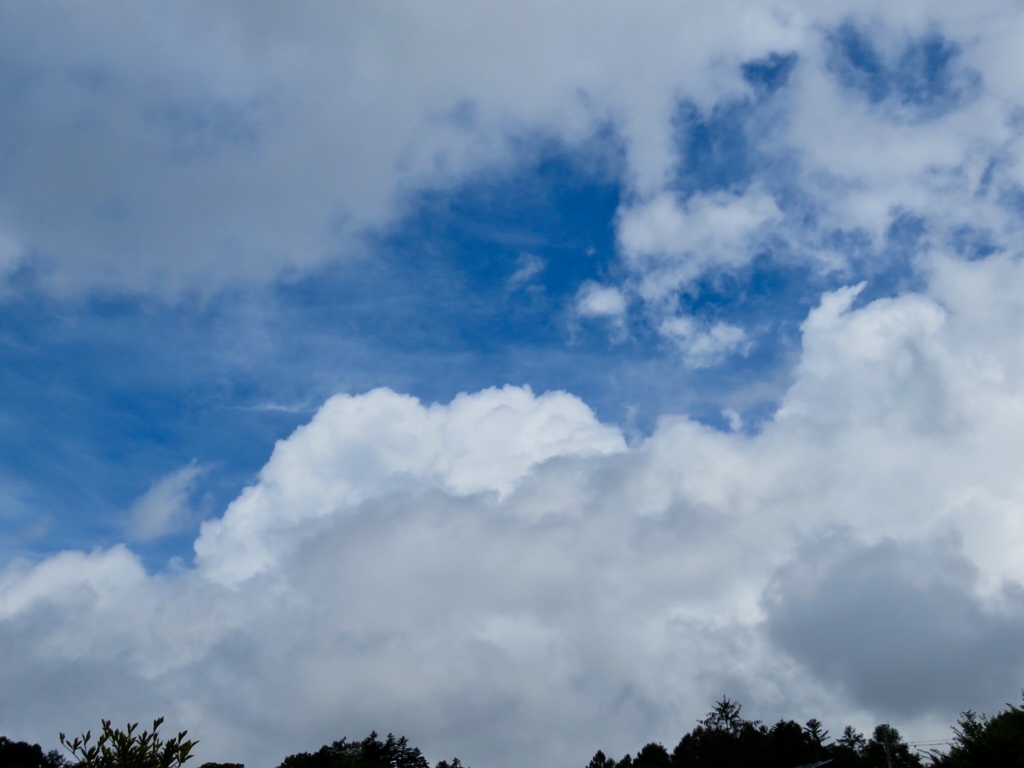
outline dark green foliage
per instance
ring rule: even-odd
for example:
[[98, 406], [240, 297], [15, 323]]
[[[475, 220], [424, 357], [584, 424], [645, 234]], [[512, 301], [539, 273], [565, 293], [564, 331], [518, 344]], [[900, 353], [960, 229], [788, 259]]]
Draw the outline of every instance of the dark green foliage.
[[768, 731], [760, 721], [748, 721], [741, 716], [742, 705], [724, 696], [693, 731], [683, 737], [672, 753], [673, 768], [702, 768], [706, 766], [761, 765], [765, 754]]
[[[779, 720], [769, 729], [761, 721], [744, 719], [740, 703], [723, 697], [692, 731], [684, 735], [670, 756], [660, 744], [648, 744], [633, 758], [627, 755], [617, 763], [598, 750], [586, 768], [798, 768], [828, 761], [828, 768], [921, 768], [921, 759], [913, 754], [896, 729], [888, 725], [877, 726], [870, 741], [850, 727], [846, 727], [841, 738], [830, 744], [828, 732], [820, 721], [811, 718], [803, 727], [793, 720]], [[975, 768], [972, 766], [955, 766], [951, 768]], [[1024, 768], [1024, 764], [1014, 764], [1014, 768]]]
[[616, 764], [616, 761], [607, 757], [603, 751], [598, 750], [587, 765], [587, 768], [615, 768]]
[[[780, 720], [769, 728], [758, 720], [746, 720], [740, 704], [724, 696], [693, 730], [684, 735], [671, 753], [660, 743], [647, 743], [634, 757], [628, 754], [617, 761], [598, 749], [585, 768], [802, 768], [827, 764], [829, 768], [923, 768], [922, 759], [890, 724], [877, 725], [869, 739], [848, 725], [834, 742], [819, 720], [812, 718], [803, 726], [792, 720]], [[93, 744], [91, 731], [69, 741], [62, 732], [59, 741], [78, 762], [71, 763], [55, 750], [44, 754], [41, 747], [0, 737], [0, 768], [182, 768], [197, 742], [185, 739], [186, 730], [165, 741], [157, 733], [164, 718], [156, 719], [151, 731], [136, 732], [138, 724], [129, 724], [124, 731], [112, 728], [109, 720], [103, 720], [99, 738]], [[953, 730], [955, 735], [949, 753], [933, 752], [930, 756], [934, 768], [1024, 768], [1024, 709], [1007, 703], [1007, 709], [992, 717], [964, 711]], [[374, 731], [361, 741], [339, 740], [312, 753], [304, 752], [286, 757], [278, 768], [432, 768], [422, 753], [405, 739], [389, 733], [383, 741]], [[434, 768], [465, 768], [458, 758], [438, 762]], [[241, 763], [207, 763], [199, 768], [245, 768]]]
[[[324, 746], [315, 753], [300, 753], [287, 757], [278, 768], [430, 768], [429, 764], [418, 748], [409, 746], [408, 741], [405, 737], [396, 738], [393, 734], [388, 734], [385, 741], [381, 741], [375, 731], [360, 742], [349, 741], [345, 738]], [[450, 762], [444, 761], [438, 764], [438, 768], [458, 768], [463, 768], [457, 758]]]
[[640, 750], [633, 762], [633, 768], [672, 768], [672, 763], [671, 758], [664, 746], [658, 743], [649, 743]]
[[741, 735], [743, 731], [749, 727], [761, 727], [761, 721], [747, 721], [741, 717], [742, 704], [723, 696], [705, 718], [699, 722], [702, 727], [712, 732], [725, 733], [736, 736]]
[[935, 764], [943, 768], [1024, 768], [1024, 709], [1007, 703], [1007, 709], [993, 716], [979, 715], [972, 711], [962, 713], [954, 730], [953, 744], [948, 754], [933, 756]]
[[863, 753], [863, 758], [868, 766], [877, 766], [881, 768], [919, 768], [922, 764], [921, 759], [915, 754], [911, 753], [909, 746], [905, 743], [897, 730], [888, 724], [877, 725]]
[[818, 747], [823, 747], [830, 737], [828, 731], [823, 729], [823, 724], [814, 717], [805, 723], [804, 731], [811, 742]]
[[77, 759], [76, 768], [178, 768], [191, 758], [191, 751], [197, 742], [184, 739], [188, 731], [182, 731], [175, 736], [165, 741], [159, 737], [159, 728], [165, 719], [161, 717], [153, 721], [152, 730], [136, 733], [138, 723], [128, 724], [125, 730], [111, 728], [111, 720], [102, 720], [101, 734], [95, 744], [90, 744], [92, 737], [91, 730], [72, 740], [67, 739], [64, 733], [59, 734], [60, 743]]
[[844, 729], [842, 736], [827, 748], [827, 757], [832, 760], [828, 768], [855, 768], [860, 765], [867, 745], [867, 740], [864, 735], [858, 732], [851, 726], [847, 725]]
[[12, 741], [6, 737], [0, 736], [0, 767], [5, 768], [66, 768], [69, 764], [67, 760], [55, 750], [44, 753], [40, 745]]
[[780, 720], [769, 731], [764, 750], [764, 764], [773, 768], [792, 768], [812, 763], [821, 759], [821, 745], [816, 745], [801, 726], [793, 720]]

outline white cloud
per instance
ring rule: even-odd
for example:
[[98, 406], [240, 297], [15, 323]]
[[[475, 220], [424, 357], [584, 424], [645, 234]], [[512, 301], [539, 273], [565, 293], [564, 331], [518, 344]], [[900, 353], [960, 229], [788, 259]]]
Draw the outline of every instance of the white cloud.
[[729, 407], [722, 410], [722, 414], [727, 421], [731, 430], [738, 431], [743, 428], [743, 420], [741, 414], [734, 408]]
[[718, 193], [698, 196], [680, 207], [672, 193], [665, 192], [645, 203], [625, 209], [619, 213], [618, 238], [623, 258], [643, 279], [641, 293], [646, 299], [657, 300], [698, 278], [708, 270], [732, 269], [746, 265], [756, 254], [759, 243], [756, 236], [765, 225], [780, 220], [781, 213], [771, 197], [760, 192], [737, 195]]
[[[285, 754], [374, 729], [404, 732], [433, 757], [456, 754], [472, 763], [581, 764], [598, 747], [619, 755], [655, 738], [669, 745], [723, 693], [739, 697], [753, 716], [821, 717], [830, 728], [897, 718], [904, 733], [915, 733], [915, 719], [951, 718], [963, 707], [997, 708], [1019, 688], [1024, 550], [1019, 509], [1024, 497], [1019, 461], [1024, 445], [1024, 366], [1018, 322], [1024, 313], [1024, 265], [1006, 256], [970, 263], [935, 256], [924, 292], [857, 305], [857, 286], [827, 295], [803, 325], [803, 355], [779, 414], [756, 434], [715, 431], [683, 417], [664, 417], [652, 437], [634, 448], [570, 394], [496, 388], [431, 406], [386, 390], [330, 399], [310, 423], [279, 444], [257, 480], [196, 541], [196, 566], [149, 576], [125, 547], [11, 565], [0, 577], [0, 646], [20, 663], [0, 673], [4, 689], [22, 692], [0, 705], [0, 717], [20, 734], [49, 742], [57, 730], [92, 727], [99, 716], [138, 718], [163, 713], [202, 740], [201, 758], [271, 764]], [[103, 680], [104, 712], [73, 687], [30, 684], [49, 678]], [[862, 639], [860, 620], [888, 625], [885, 645]], [[995, 671], [950, 662], [963, 654], [987, 653]], [[864, 648], [886, 655], [879, 674]]]
[[661, 333], [675, 341], [683, 352], [688, 364], [697, 369], [717, 364], [727, 356], [733, 354], [747, 354], [752, 343], [743, 329], [723, 322], [719, 322], [704, 328], [691, 317], [677, 316], [664, 320], [659, 327]]
[[620, 210], [617, 222], [617, 237], [621, 256], [631, 272], [636, 291], [644, 301], [650, 319], [659, 332], [677, 343], [684, 352], [689, 365], [698, 369], [716, 365], [732, 353], [748, 353], [751, 343], [746, 332], [734, 324], [719, 322], [708, 325], [690, 317], [677, 316], [676, 298], [681, 291], [695, 291], [692, 285], [704, 275], [737, 270], [749, 264], [763, 248], [769, 234], [783, 217], [771, 196], [755, 190], [741, 195], [718, 193], [697, 196], [680, 205], [673, 193], [665, 192], [649, 201]]
[[[506, 387], [458, 397], [448, 406], [423, 407], [416, 399], [380, 389], [359, 397], [339, 395], [326, 402], [311, 422], [277, 447], [257, 486], [250, 488], [229, 507], [223, 519], [205, 523], [196, 545], [198, 564], [215, 579], [232, 584], [272, 567], [280, 552], [294, 548], [298, 539], [315, 531], [302, 524], [324, 519], [383, 496], [406, 492], [426, 479], [448, 494], [500, 499], [508, 495], [534, 466], [556, 456], [583, 456], [623, 451], [625, 442], [617, 430], [599, 424], [580, 400], [563, 393], [547, 393], [536, 399], [528, 388]], [[371, 446], [364, 437], [375, 435]]]
[[654, 6], [639, 14], [616, 3], [595, 3], [584, 19], [572, 9], [534, 3], [501, 13], [466, 2], [441, 11], [406, 2], [389, 6], [292, 3], [286, 10], [246, 3], [150, 4], [129, 15], [113, 9], [85, 12], [76, 3], [61, 3], [44, 12], [28, 6], [4, 7], [0, 21], [0, 44], [13, 71], [34, 72], [9, 91], [0, 141], [18, 150], [4, 157], [5, 190], [0, 209], [0, 226], [37, 258], [52, 289], [71, 293], [97, 286], [177, 295], [188, 289], [207, 291], [237, 280], [266, 280], [291, 270], [303, 270], [351, 249], [351, 236], [400, 216], [406, 194], [459, 182], [478, 169], [505, 166], [512, 158], [507, 137], [535, 131], [577, 144], [611, 121], [623, 137], [630, 185], [646, 196], [660, 191], [674, 162], [671, 122], [678, 94], [705, 104], [745, 89], [735, 64], [793, 44], [803, 33], [780, 15], [742, 2], [706, 9]]
[[543, 272], [547, 265], [544, 259], [530, 253], [524, 253], [517, 259], [516, 266], [516, 270], [508, 280], [508, 285], [511, 290], [519, 290], [530, 286], [533, 282], [535, 278]]
[[599, 319], [607, 324], [611, 341], [620, 342], [627, 338], [629, 301], [623, 291], [613, 286], [603, 286], [592, 281], [586, 281], [575, 296], [575, 303], [572, 308], [576, 318]]
[[578, 329], [577, 323], [579, 319], [604, 321], [611, 341], [618, 343], [623, 342], [628, 336], [628, 310], [629, 304], [626, 294], [616, 286], [605, 285], [589, 280], [583, 283], [577, 292], [572, 310], [573, 314], [570, 321], [570, 333], [575, 334]]
[[133, 503], [130, 513], [128, 536], [132, 541], [148, 541], [179, 530], [187, 524], [192, 514], [190, 499], [196, 480], [207, 469], [193, 462], [159, 479], [141, 496]]
[[626, 298], [621, 290], [613, 286], [608, 286], [588, 281], [579, 290], [576, 297], [575, 311], [578, 316], [586, 318], [603, 318], [615, 321], [622, 322], [627, 311], [628, 306]]
[[89, 554], [71, 551], [57, 554], [32, 567], [18, 562], [6, 570], [0, 583], [0, 614], [5, 620], [15, 616], [41, 601], [66, 608], [71, 612], [86, 612], [95, 607], [114, 607], [123, 595], [134, 594], [146, 577], [135, 557], [122, 545], [106, 551], [96, 551]]
[[[55, 290], [74, 293], [95, 286], [177, 295], [190, 289], [209, 291], [238, 280], [262, 281], [310, 268], [352, 251], [359, 231], [392, 223], [416, 191], [456, 184], [478, 171], [516, 163], [508, 137], [535, 131], [577, 145], [613, 124], [625, 153], [624, 205], [618, 229], [623, 259], [635, 269], [641, 296], [661, 299], [709, 269], [738, 269], [749, 262], [762, 227], [772, 224], [798, 256], [818, 265], [828, 232], [861, 228], [878, 240], [900, 211], [924, 216], [939, 245], [965, 224], [990, 230], [997, 246], [1024, 246], [1019, 218], [1001, 202], [1022, 176], [1015, 114], [1020, 93], [1015, 30], [1022, 24], [1014, 3], [996, 0], [966, 10], [953, 3], [868, 4], [719, 2], [712, 8], [667, 4], [636, 10], [614, 3], [596, 3], [582, 20], [576, 10], [532, 2], [500, 15], [467, 2], [441, 12], [405, 2], [389, 6], [290, 4], [286, 11], [249, 3], [151, 5], [133, 14], [58, 3], [51, 13], [16, 4], [0, 11], [0, 41], [11, 71], [35, 72], [9, 91], [0, 140], [18, 150], [5, 155], [2, 168], [10, 193], [0, 197], [0, 226]], [[773, 161], [760, 188], [697, 196], [680, 207], [667, 191], [678, 168], [676, 107], [683, 98], [707, 112], [751, 95], [738, 66], [773, 52], [794, 52], [800, 57], [787, 88], [741, 132], [754, 150]], [[848, 19], [870, 31], [884, 62], [895, 67], [910, 37], [942, 32], [959, 48], [952, 77], [957, 84], [971, 71], [981, 77], [962, 106], [932, 120], [902, 120], [899, 98], [875, 104], [841, 86], [829, 63], [828, 32]], [[788, 189], [816, 202], [813, 224], [801, 214], [785, 220], [769, 190], [780, 172]]]

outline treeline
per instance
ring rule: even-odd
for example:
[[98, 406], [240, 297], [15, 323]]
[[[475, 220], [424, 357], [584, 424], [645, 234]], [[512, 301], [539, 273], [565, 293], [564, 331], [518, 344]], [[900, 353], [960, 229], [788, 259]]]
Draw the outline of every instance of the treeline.
[[[349, 741], [345, 738], [322, 747], [315, 753], [302, 752], [285, 758], [278, 768], [431, 768], [430, 764], [418, 748], [410, 746], [406, 737], [396, 737], [389, 733], [383, 742], [375, 732], [360, 741]], [[439, 761], [434, 768], [465, 768], [457, 757], [450, 760]], [[202, 766], [199, 768], [216, 768], [213, 766]]]
[[[970, 710], [961, 715], [946, 749], [915, 749], [890, 724], [877, 725], [869, 738], [846, 725], [840, 737], [833, 739], [818, 720], [812, 719], [801, 725], [791, 720], [780, 720], [771, 726], [743, 717], [740, 703], [723, 697], [694, 729], [683, 736], [671, 752], [660, 743], [648, 743], [636, 752], [614, 760], [599, 749], [585, 768], [796, 768], [821, 765], [830, 768], [920, 768], [926, 764], [942, 768], [1024, 768], [1024, 709], [1012, 705], [995, 715], [980, 715]], [[185, 730], [165, 741], [158, 733], [163, 718], [155, 720], [151, 730], [137, 731], [137, 723], [118, 730], [105, 720], [95, 741], [91, 732], [70, 740], [60, 733], [60, 741], [67, 754], [0, 736], [0, 768], [182, 768], [196, 742], [185, 740]], [[375, 732], [358, 742], [342, 738], [315, 751], [298, 753], [285, 758], [278, 768], [465, 768], [457, 757], [431, 765], [418, 748], [411, 746], [406, 738], [388, 734], [383, 740]], [[205, 763], [198, 768], [245, 768], [240, 763]]]
[[936, 749], [933, 743], [920, 748], [906, 742], [897, 729], [887, 724], [877, 725], [869, 738], [847, 725], [840, 737], [833, 740], [818, 720], [812, 719], [802, 726], [793, 720], [780, 720], [770, 727], [759, 721], [743, 719], [739, 702], [724, 697], [692, 731], [683, 736], [671, 753], [661, 743], [648, 743], [633, 756], [629, 754], [615, 761], [599, 749], [586, 768], [791, 768], [826, 765], [830, 768], [920, 768], [926, 764], [940, 768], [1024, 768], [1024, 709], [1008, 704], [1005, 710], [993, 716], [979, 715], [972, 711], [963, 712], [945, 749]]
[[[57, 750], [44, 751], [39, 745], [13, 741], [0, 735], [0, 768], [180, 768], [193, 757], [191, 752], [197, 742], [185, 739], [187, 732], [183, 731], [168, 739], [161, 738], [158, 730], [164, 718], [157, 718], [149, 730], [138, 731], [138, 723], [130, 724], [124, 729], [114, 728], [109, 720], [101, 720], [102, 728], [96, 736], [89, 732], [70, 740], [62, 732], [58, 738], [71, 759]], [[440, 761], [432, 766], [419, 749], [410, 745], [407, 738], [389, 734], [382, 740], [375, 731], [361, 741], [350, 741], [346, 738], [321, 747], [317, 752], [303, 752], [286, 757], [278, 768], [466, 768], [458, 758]], [[244, 764], [206, 762], [198, 768], [244, 768]]]
[[869, 739], [848, 725], [840, 738], [833, 740], [820, 721], [812, 719], [802, 726], [793, 720], [780, 720], [770, 727], [757, 720], [748, 720], [742, 717], [742, 705], [724, 697], [692, 731], [683, 736], [671, 753], [661, 743], [648, 743], [633, 756], [629, 754], [616, 761], [599, 749], [586, 768], [702, 768], [706, 766], [748, 766], [752, 768], [794, 768], [826, 763], [832, 768], [921, 768], [923, 760], [904, 740], [898, 731], [890, 725], [878, 725]]

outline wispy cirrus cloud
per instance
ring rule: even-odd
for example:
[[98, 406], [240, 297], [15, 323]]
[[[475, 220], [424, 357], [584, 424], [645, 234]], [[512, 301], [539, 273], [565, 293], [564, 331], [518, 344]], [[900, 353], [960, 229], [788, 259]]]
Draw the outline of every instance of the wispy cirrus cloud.
[[133, 541], [140, 542], [148, 541], [187, 528], [194, 514], [190, 502], [190, 497], [195, 487], [197, 478], [208, 469], [193, 462], [153, 482], [147, 491], [134, 502], [130, 511], [130, 520], [128, 530], [128, 538]]

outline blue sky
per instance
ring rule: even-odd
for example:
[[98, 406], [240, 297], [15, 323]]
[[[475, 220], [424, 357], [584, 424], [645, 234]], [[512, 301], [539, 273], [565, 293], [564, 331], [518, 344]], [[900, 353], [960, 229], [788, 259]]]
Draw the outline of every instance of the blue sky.
[[[943, 738], [961, 708], [994, 711], [1018, 693], [1024, 675], [1021, 522], [1024, 192], [1019, 8], [996, 0], [978, 5], [772, 2], [632, 7], [527, 4], [514, 13], [465, 4], [139, 4], [131, 11], [58, 2], [0, 10], [0, 469], [0, 651], [20, 662], [0, 677], [0, 720], [7, 735], [46, 743], [102, 718], [142, 720], [162, 714], [203, 741], [201, 758], [273, 765], [286, 754], [371, 730], [404, 732], [434, 759], [455, 754], [477, 767], [524, 759], [553, 767], [677, 738], [724, 693], [762, 719], [819, 717], [834, 732], [889, 720], [916, 739]], [[883, 644], [870, 628], [894, 627]]]

